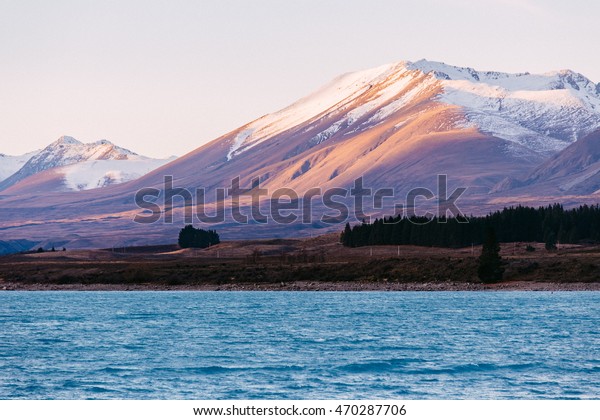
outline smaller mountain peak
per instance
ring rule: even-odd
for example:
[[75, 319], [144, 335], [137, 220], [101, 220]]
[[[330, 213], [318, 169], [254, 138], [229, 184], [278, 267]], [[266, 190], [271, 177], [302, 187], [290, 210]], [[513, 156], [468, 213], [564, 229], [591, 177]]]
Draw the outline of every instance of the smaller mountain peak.
[[51, 144], [51, 146], [54, 145], [81, 145], [82, 143], [76, 139], [70, 136], [62, 135], [58, 140]]
[[68, 143], [80, 144], [82, 143], [73, 137], [64, 135], [57, 140], [61, 142]]
[[589, 79], [582, 74], [569, 69], [563, 69], [547, 74], [557, 79], [553, 88], [558, 89], [564, 89], [568, 87], [578, 91], [582, 89], [589, 91], [597, 95], [600, 91], [597, 86]]
[[562, 69], [558, 71], [557, 70], [557, 74], [562, 77], [571, 77], [579, 79], [583, 79], [588, 80], [587, 78], [580, 73], [577, 72], [570, 69]]
[[559, 77], [565, 79], [574, 80], [584, 82], [591, 82], [586, 77], [581, 74], [569, 69], [562, 69], [557, 72]]
[[104, 145], [108, 145], [113, 146], [115, 145], [111, 142], [105, 139], [101, 139], [93, 143], [93, 145], [97, 145], [99, 146]]
[[575, 72], [569, 69], [560, 69], [562, 70], [558, 70], [558, 74], [562, 75], [575, 74]]
[[409, 68], [415, 70], [419, 70], [427, 74], [432, 73], [437, 79], [444, 80], [469, 80], [480, 81], [480, 74], [474, 69], [469, 67], [461, 67], [449, 65], [443, 62], [430, 61], [425, 59], [422, 59], [408, 65]]

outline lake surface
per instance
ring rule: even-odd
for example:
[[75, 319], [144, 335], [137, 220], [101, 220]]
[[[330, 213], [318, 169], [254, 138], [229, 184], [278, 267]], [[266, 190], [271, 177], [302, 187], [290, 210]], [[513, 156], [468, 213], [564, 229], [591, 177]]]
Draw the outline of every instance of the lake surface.
[[413, 399], [600, 398], [600, 292], [248, 292], [4, 292], [0, 294], [0, 399]]

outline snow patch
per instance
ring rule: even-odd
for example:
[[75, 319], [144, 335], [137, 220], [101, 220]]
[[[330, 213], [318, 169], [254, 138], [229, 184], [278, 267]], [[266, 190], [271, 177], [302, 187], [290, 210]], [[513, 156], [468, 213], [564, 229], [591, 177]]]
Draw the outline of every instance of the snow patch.
[[235, 137], [232, 145], [227, 155], [227, 161], [231, 160], [234, 157], [236, 153], [244, 143], [252, 134], [254, 131], [254, 129], [248, 129], [241, 132]]
[[15, 173], [25, 165], [32, 157], [36, 155], [40, 151], [35, 151], [33, 152], [18, 156], [12, 156], [0, 154], [0, 182], [9, 177]]
[[342, 120], [335, 123], [330, 127], [314, 136], [309, 140], [309, 144], [313, 146], [317, 145], [327, 140], [340, 130], [345, 121]]
[[130, 181], [138, 178], [169, 162], [174, 159], [147, 159], [121, 160], [98, 160], [82, 162], [62, 167], [56, 170], [63, 175], [66, 188], [72, 190], [87, 190]]

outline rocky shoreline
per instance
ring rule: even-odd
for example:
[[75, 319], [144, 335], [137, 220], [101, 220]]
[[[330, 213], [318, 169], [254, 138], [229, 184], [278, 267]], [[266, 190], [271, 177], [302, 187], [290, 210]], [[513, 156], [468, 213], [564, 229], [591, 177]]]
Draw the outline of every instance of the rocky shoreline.
[[600, 283], [571, 282], [567, 283], [535, 282], [512, 281], [493, 284], [469, 283], [401, 283], [379, 282], [375, 283], [355, 282], [307, 282], [303, 281], [277, 284], [269, 283], [261, 283], [247, 284], [235, 283], [220, 285], [204, 284], [169, 285], [148, 283], [130, 284], [104, 284], [100, 283], [90, 284], [79, 283], [67, 284], [37, 283], [19, 283], [0, 281], [0, 292], [21, 291], [225, 291], [287, 291], [308, 292], [313, 291], [332, 292], [375, 291], [408, 292], [426, 291], [437, 292], [468, 291], [526, 291], [539, 292], [582, 291], [600, 291]]

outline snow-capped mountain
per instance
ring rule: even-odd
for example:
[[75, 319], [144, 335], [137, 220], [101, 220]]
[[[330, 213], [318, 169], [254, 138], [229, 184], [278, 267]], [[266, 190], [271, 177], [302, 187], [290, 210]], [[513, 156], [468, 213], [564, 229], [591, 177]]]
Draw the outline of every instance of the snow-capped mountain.
[[[537, 75], [526, 73], [514, 74], [482, 71], [422, 60], [417, 62], [399, 62], [340, 76], [322, 88], [282, 110], [258, 119], [204, 146], [169, 165], [169, 171], [185, 185], [214, 185], [238, 175], [248, 180], [258, 177], [264, 186], [272, 188], [287, 186], [301, 193], [313, 187], [349, 186], [358, 176], [365, 176], [381, 187], [391, 187], [402, 192], [416, 186], [430, 187], [437, 173], [446, 173], [457, 182], [468, 187], [471, 194], [486, 194], [498, 191], [497, 184], [506, 178], [524, 179], [539, 165], [577, 140], [600, 128], [600, 87], [578, 73], [566, 70]], [[141, 180], [157, 187], [160, 178], [145, 177]]]
[[512, 74], [493, 72], [478, 72], [469, 68], [459, 68], [431, 62], [417, 62], [411, 66], [432, 73], [443, 82], [444, 92], [439, 99], [445, 102], [459, 106], [465, 110], [466, 122], [483, 131], [538, 152], [555, 152], [561, 150], [571, 143], [600, 127], [600, 87], [582, 75], [569, 70], [563, 70], [536, 76], [528, 73]]
[[0, 182], [0, 190], [4, 194], [19, 194], [42, 191], [46, 192], [91, 189], [133, 180], [168, 162], [170, 159], [153, 159], [141, 156], [131, 151], [117, 146], [106, 140], [101, 140], [93, 143], [85, 144], [71, 137], [63, 136], [42, 150], [25, 155], [20, 159], [21, 165], [14, 165], [12, 174]]
[[[39, 197], [50, 177], [48, 172], [31, 176], [3, 192], [14, 196], [0, 197], [3, 232], [7, 237], [39, 239], [37, 224], [44, 225], [44, 238], [50, 234], [55, 238], [74, 233], [81, 246], [109, 246], [117, 239], [161, 243], [172, 238], [175, 227], [167, 224], [139, 225], [131, 221], [140, 212], [133, 200], [136, 191], [146, 187], [164, 189], [164, 175], [172, 175], [174, 186], [188, 189], [205, 188], [206, 205], [210, 207], [217, 198], [215, 189], [230, 187], [232, 179], [239, 177], [241, 188], [248, 188], [257, 177], [262, 187], [272, 192], [282, 187], [293, 189], [299, 197], [316, 188], [322, 191], [336, 187], [351, 188], [357, 178], [362, 177], [365, 187], [393, 189], [397, 200], [402, 200], [411, 188], [425, 187], [437, 192], [437, 174], [447, 174], [450, 193], [455, 186], [468, 187], [461, 201], [461, 209], [467, 213], [480, 214], [507, 204], [545, 204], [559, 201], [568, 204], [598, 201], [596, 185], [600, 188], [595, 152], [600, 126], [600, 87], [578, 73], [565, 70], [538, 75], [489, 72], [422, 60], [417, 62], [400, 62], [343, 75], [286, 108], [253, 121], [131, 182], [83, 191]], [[268, 224], [249, 231], [227, 219], [218, 229], [231, 237], [296, 235], [304, 229], [339, 229], [318, 223], [290, 225]], [[98, 185], [75, 180], [67, 166], [51, 169], [64, 185]], [[86, 168], [79, 174], [87, 174], [101, 161], [85, 160]], [[174, 212], [181, 211], [182, 200], [176, 201]], [[588, 164], [584, 172], [577, 170], [581, 162]], [[240, 200], [242, 205], [251, 205], [250, 198]]]
[[442, 63], [422, 60], [417, 62], [400, 62], [341, 76], [323, 88], [283, 110], [266, 116], [248, 125], [234, 137], [227, 156], [229, 160], [266, 140], [302, 124], [317, 123], [333, 114], [341, 114], [337, 120], [309, 140], [310, 145], [321, 143], [341, 131], [346, 135], [371, 128], [397, 112], [415, 105], [415, 100], [425, 92], [436, 93], [434, 100], [458, 107], [462, 112], [462, 118], [451, 122], [455, 128], [473, 127], [484, 133], [511, 141], [510, 150], [515, 153], [551, 154], [600, 127], [600, 87], [582, 75], [568, 70], [557, 71], [539, 75], [527, 73], [512, 74], [452, 66]]

